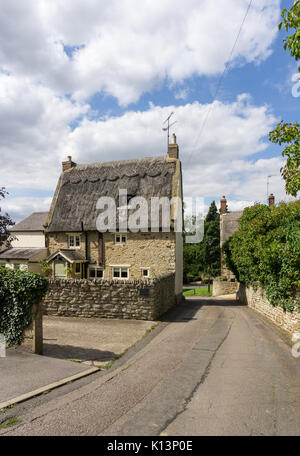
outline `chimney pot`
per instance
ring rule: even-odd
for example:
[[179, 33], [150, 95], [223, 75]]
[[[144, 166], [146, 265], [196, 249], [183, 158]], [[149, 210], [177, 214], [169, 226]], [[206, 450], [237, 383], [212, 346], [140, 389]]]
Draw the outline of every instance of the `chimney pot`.
[[270, 208], [272, 206], [275, 205], [275, 195], [274, 197], [273, 193], [271, 193], [268, 198], [268, 204]]
[[221, 200], [220, 201], [220, 213], [223, 214], [227, 213], [228, 211], [227, 205], [227, 201], [225, 195], [223, 195]]

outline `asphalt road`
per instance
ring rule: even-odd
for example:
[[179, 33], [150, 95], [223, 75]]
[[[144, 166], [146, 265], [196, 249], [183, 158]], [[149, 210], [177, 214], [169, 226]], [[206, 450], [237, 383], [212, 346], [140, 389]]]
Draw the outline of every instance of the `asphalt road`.
[[294, 358], [291, 354], [291, 349], [277, 330], [253, 311], [232, 301], [192, 298], [187, 300], [175, 319], [170, 317], [170, 322], [147, 343], [143, 342], [141, 348], [137, 347], [116, 369], [98, 377], [88, 383], [71, 389], [60, 396], [40, 398], [36, 405], [29, 404], [10, 410], [10, 416], [17, 416], [22, 422], [16, 427], [0, 431], [0, 435], [135, 435], [192, 435], [300, 435], [300, 358]]

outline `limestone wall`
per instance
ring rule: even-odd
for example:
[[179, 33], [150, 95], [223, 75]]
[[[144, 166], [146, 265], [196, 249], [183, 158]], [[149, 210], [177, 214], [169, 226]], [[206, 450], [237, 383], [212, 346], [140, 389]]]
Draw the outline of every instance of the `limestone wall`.
[[286, 331], [292, 335], [293, 334], [300, 331], [300, 313], [296, 311], [292, 312], [288, 311], [284, 311], [281, 307], [277, 306], [273, 306], [266, 298], [264, 290], [260, 288], [255, 291], [252, 287], [246, 288], [244, 284], [240, 284], [238, 294], [238, 299], [242, 302], [258, 312], [264, 315], [276, 325], [282, 329]]
[[213, 296], [218, 296], [232, 294], [236, 293], [238, 289], [238, 282], [236, 281], [221, 281], [223, 280], [214, 279], [213, 282]]
[[125, 281], [98, 279], [90, 280], [84, 279], [80, 280], [74, 279], [67, 280], [53, 279], [49, 281], [49, 290], [42, 302], [44, 314], [61, 316], [80, 317], [91, 317], [114, 318], [136, 319], [155, 320], [175, 304], [175, 274], [168, 274], [158, 278], [143, 280], [131, 280]]

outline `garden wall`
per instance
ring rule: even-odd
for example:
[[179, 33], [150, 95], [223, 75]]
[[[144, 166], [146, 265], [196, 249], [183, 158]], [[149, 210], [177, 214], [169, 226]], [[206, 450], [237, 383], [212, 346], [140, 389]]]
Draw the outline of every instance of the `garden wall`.
[[238, 282], [236, 281], [227, 281], [215, 279], [213, 281], [213, 296], [218, 296], [232, 294], [236, 293], [238, 289]]
[[263, 289], [259, 287], [256, 291], [251, 287], [245, 287], [245, 285], [241, 283], [237, 295], [238, 299], [243, 303], [247, 305], [265, 316], [275, 324], [292, 335], [300, 331], [300, 313], [296, 311], [292, 312], [288, 311], [284, 311], [281, 307], [277, 306], [273, 306], [266, 297]]
[[96, 279], [92, 280], [84, 279], [81, 280], [73, 279], [64, 280], [60, 279], [53, 279], [49, 280], [49, 290], [42, 301], [44, 314], [60, 316], [83, 317], [119, 318], [130, 319], [155, 320], [175, 304], [175, 274], [173, 273], [156, 278], [143, 280], [130, 280], [126, 281], [114, 280], [106, 280]]

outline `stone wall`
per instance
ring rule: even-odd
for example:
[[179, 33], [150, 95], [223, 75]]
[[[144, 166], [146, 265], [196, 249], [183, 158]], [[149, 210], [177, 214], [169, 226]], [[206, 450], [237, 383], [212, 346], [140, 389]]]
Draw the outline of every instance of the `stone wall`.
[[91, 280], [83, 279], [79, 280], [75, 279], [64, 280], [56, 279], [51, 279], [49, 285], [49, 290], [42, 302], [44, 314], [58, 316], [115, 318], [136, 319], [155, 320], [175, 304], [175, 274], [168, 274], [157, 278], [142, 280], [125, 280], [127, 281], [97, 279]]
[[300, 313], [296, 311], [292, 312], [288, 311], [284, 311], [281, 307], [277, 306], [273, 306], [266, 298], [264, 290], [262, 288], [258, 288], [256, 292], [252, 287], [246, 288], [244, 284], [240, 284], [239, 289], [237, 296], [239, 300], [253, 309], [262, 314], [270, 320], [276, 325], [282, 329], [286, 331], [292, 335], [300, 331]]
[[236, 281], [227, 281], [215, 279], [213, 281], [213, 296], [218, 296], [232, 294], [236, 293], [238, 289], [238, 282]]

